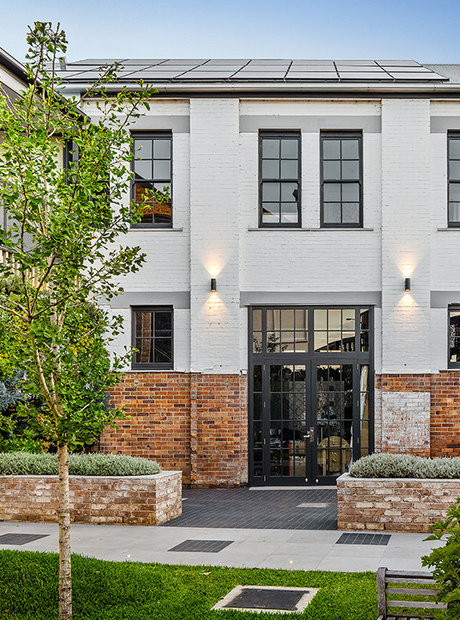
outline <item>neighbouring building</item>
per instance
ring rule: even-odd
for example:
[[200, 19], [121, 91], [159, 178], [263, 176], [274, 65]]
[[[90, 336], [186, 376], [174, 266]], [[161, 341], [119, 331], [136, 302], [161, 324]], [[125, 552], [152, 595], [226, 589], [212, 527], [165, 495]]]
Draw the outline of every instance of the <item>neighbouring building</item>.
[[[154, 60], [120, 59], [120, 78], [108, 88], [134, 87], [141, 77], [159, 90], [150, 107], [131, 127], [134, 140], [132, 199], [143, 203], [143, 219], [121, 241], [141, 246], [148, 257], [142, 270], [123, 281], [124, 292], [111, 306], [124, 317], [125, 330], [114, 345], [118, 351], [132, 344], [139, 350], [121, 385], [114, 390], [113, 398], [131, 417], [101, 436], [100, 449], [154, 458], [168, 469], [183, 469], [185, 482], [197, 486], [332, 484], [352, 461], [375, 450], [430, 456], [460, 456], [460, 65], [422, 65], [415, 61], [249, 60]], [[112, 61], [95, 59], [61, 65], [66, 95], [83, 92], [98, 75], [97, 67]], [[154, 203], [145, 197], [145, 188], [170, 188], [171, 199]], [[87, 104], [83, 111], [97, 119], [95, 104]]]

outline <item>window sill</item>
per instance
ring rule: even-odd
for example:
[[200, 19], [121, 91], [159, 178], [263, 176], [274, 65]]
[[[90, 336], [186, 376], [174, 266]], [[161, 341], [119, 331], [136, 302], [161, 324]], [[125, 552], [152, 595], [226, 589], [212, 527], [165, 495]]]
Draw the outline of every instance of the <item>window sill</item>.
[[151, 231], [160, 232], [183, 232], [184, 229], [182, 227], [180, 228], [157, 227], [152, 226], [153, 227], [131, 227], [128, 232], [153, 232]]
[[438, 226], [437, 231], [460, 231], [460, 226], [455, 226], [450, 227], [439, 227]]
[[168, 373], [177, 372], [170, 368], [166, 369], [156, 368], [147, 368], [143, 369], [135, 368], [131, 368], [128, 370], [123, 372], [128, 372], [149, 373]]
[[286, 231], [293, 232], [291, 231], [312, 232], [334, 232], [341, 231], [339, 232], [350, 231], [374, 231], [374, 228], [366, 228], [358, 227], [354, 228], [342, 227], [332, 228], [334, 227], [318, 228], [308, 228], [294, 227], [290, 228], [284, 227], [260, 227], [255, 228], [250, 226], [247, 230], [251, 232], [260, 231], [268, 231], [272, 232], [275, 231], [279, 232], [282, 231]]

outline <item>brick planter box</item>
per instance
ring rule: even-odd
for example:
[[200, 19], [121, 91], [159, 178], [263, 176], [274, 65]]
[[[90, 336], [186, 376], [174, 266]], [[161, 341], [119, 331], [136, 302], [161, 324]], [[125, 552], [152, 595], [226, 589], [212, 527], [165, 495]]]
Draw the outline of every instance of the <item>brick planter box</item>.
[[460, 494], [460, 479], [438, 479], [354, 478], [347, 474], [338, 477], [337, 489], [338, 530], [361, 530], [415, 532], [428, 532], [430, 525], [441, 519], [445, 518], [447, 510]]
[[[70, 476], [71, 521], [81, 523], [141, 525], [158, 525], [182, 515], [182, 471], [165, 471], [158, 474], [141, 476]], [[28, 521], [57, 522], [58, 496], [58, 476], [46, 475], [37, 476], [23, 475], [1, 475], [0, 480], [0, 520], [11, 521]]]

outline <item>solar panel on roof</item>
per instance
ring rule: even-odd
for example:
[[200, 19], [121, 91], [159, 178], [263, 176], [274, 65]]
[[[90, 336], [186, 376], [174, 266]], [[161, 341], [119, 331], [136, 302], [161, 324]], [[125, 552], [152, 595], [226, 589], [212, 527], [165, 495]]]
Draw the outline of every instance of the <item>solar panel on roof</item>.
[[426, 81], [427, 80], [435, 80], [437, 81], [444, 80], [447, 79], [435, 73], [422, 73], [424, 74], [418, 73], [405, 73], [391, 72], [392, 77], [397, 80], [401, 81], [410, 80]]
[[233, 74], [233, 72], [226, 72], [222, 71], [216, 72], [206, 71], [208, 72], [200, 71], [192, 71], [185, 74], [181, 75], [181, 79], [195, 79], [199, 78], [210, 79], [217, 79], [230, 78]]
[[339, 71], [339, 76], [341, 80], [346, 79], [352, 79], [354, 80], [359, 79], [365, 81], [371, 79], [393, 79], [388, 73], [384, 72], [361, 72], [357, 71], [353, 72], [345, 72]]
[[249, 59], [210, 59], [207, 63], [207, 65], [215, 64], [220, 65], [227, 65], [225, 64], [237, 65], [241, 66], [249, 62], [251, 60]]
[[129, 79], [156, 79], [160, 80], [171, 79], [176, 77], [181, 74], [175, 71], [168, 71], [158, 72], [151, 70], [153, 71], [142, 71], [134, 72], [129, 75]]
[[319, 59], [296, 59], [292, 61], [292, 65], [300, 64], [313, 65], [333, 65], [334, 61], [326, 59], [323, 60]]
[[391, 73], [392, 72], [397, 72], [399, 73], [408, 72], [415, 73], [413, 72], [422, 73], [431, 73], [433, 72], [429, 69], [425, 67], [401, 66], [397, 67], [391, 66], [384, 66], [385, 69]]
[[184, 65], [192, 65], [192, 66], [200, 64], [207, 62], [208, 59], [168, 59], [162, 64]]
[[338, 78], [337, 72], [308, 72], [304, 71], [294, 72], [290, 71], [287, 75], [287, 79], [291, 78], [294, 79], [309, 79], [318, 80], [329, 79], [333, 79], [337, 80]]
[[447, 79], [413, 60], [364, 60], [298, 59], [294, 60], [278, 59], [110, 59], [85, 59], [67, 64], [66, 70], [58, 74], [65, 80], [93, 81], [99, 77], [100, 69], [115, 62], [119, 62], [118, 78], [121, 82], [143, 78], [153, 80], [181, 80], [188, 81], [193, 79], [242, 81], [257, 80], [278, 80], [282, 79], [315, 81], [378, 80], [412, 81], [443, 81]]
[[86, 59], [70, 63], [68, 64], [85, 65], [96, 66], [111, 64], [115, 62], [123, 62], [127, 59], [121, 58], [101, 58], [99, 59]]
[[335, 61], [336, 65], [357, 66], [374, 66], [376, 65], [376, 61], [372, 60], [338, 60], [340, 61]]
[[380, 61], [375, 61], [377, 62], [381, 65], [386, 66], [422, 66], [418, 62], [411, 60], [378, 60]]
[[340, 63], [336, 63], [336, 69], [344, 71], [359, 71], [363, 72], [376, 71], [383, 71], [383, 69], [377, 65], [362, 65], [364, 66], [346, 64]]
[[283, 72], [270, 72], [261, 72], [260, 73], [254, 72], [239, 72], [234, 75], [232, 79], [259, 79], [257, 80], [264, 79], [268, 79], [272, 78], [277, 79], [284, 78], [285, 74], [284, 70]]
[[301, 71], [299, 70], [306, 71], [314, 72], [317, 71], [335, 71], [335, 69], [334, 65], [291, 65], [290, 70]]

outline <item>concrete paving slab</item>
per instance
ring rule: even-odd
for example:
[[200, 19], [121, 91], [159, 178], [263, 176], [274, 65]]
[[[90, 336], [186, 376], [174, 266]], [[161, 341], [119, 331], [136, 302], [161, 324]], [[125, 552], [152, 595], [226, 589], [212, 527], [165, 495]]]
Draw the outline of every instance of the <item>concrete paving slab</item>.
[[[336, 531], [226, 528], [109, 526], [73, 524], [71, 528], [72, 549], [74, 553], [107, 560], [149, 562], [191, 565], [217, 565], [241, 567], [343, 571], [354, 571], [375, 570], [380, 566], [405, 570], [422, 570], [420, 557], [441, 544], [437, 541], [424, 541], [426, 534], [406, 534], [392, 533], [388, 546], [352, 545], [339, 545], [335, 544], [341, 533]], [[2, 522], [0, 526], [0, 533], [24, 533], [45, 534], [49, 536], [17, 547], [11, 545], [0, 547], [9, 549], [56, 552], [58, 548], [58, 529], [56, 524]], [[215, 540], [232, 540], [233, 543], [218, 553], [170, 553], [168, 549], [188, 539]]]

